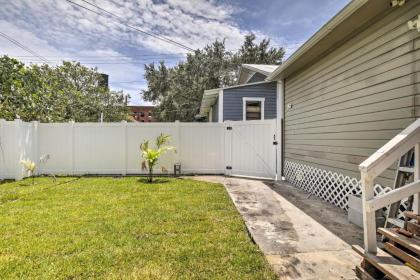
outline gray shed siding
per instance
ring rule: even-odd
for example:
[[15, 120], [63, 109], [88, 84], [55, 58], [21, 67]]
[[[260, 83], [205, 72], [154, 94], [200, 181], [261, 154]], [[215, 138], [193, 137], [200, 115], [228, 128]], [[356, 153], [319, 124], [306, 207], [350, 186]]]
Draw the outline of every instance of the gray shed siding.
[[276, 82], [269, 83], [265, 83], [254, 85], [250, 85], [239, 87], [227, 89], [223, 89], [223, 117], [224, 121], [229, 120], [234, 121], [243, 120], [243, 97], [264, 97], [265, 99], [264, 111], [265, 119], [272, 119], [276, 118]]
[[218, 117], [219, 107], [218, 98], [216, 102], [212, 107], [212, 118], [211, 122], [218, 122]]
[[[304, 164], [356, 178], [360, 178], [358, 166], [361, 162], [420, 116], [420, 33], [415, 30], [408, 30], [406, 22], [420, 14], [420, 1], [409, 1], [403, 6], [381, 17], [365, 29], [309, 67], [285, 80], [285, 160]], [[396, 168], [390, 168], [379, 177], [376, 182], [386, 186], [392, 186]], [[288, 104], [293, 105], [290, 110]]]
[[255, 73], [248, 81], [247, 83], [250, 83], [261, 82], [265, 80], [267, 76], [259, 73]]

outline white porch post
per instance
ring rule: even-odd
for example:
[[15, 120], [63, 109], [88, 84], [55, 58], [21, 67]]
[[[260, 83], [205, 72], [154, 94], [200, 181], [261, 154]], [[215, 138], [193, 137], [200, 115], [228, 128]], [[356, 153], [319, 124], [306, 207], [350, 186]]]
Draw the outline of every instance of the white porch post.
[[364, 172], [362, 172], [361, 177], [362, 198], [363, 210], [363, 221], [364, 239], [365, 251], [371, 253], [376, 254], [377, 250], [376, 235], [376, 228], [375, 211], [370, 211], [367, 207], [367, 201], [374, 198], [374, 184], [373, 179]]
[[[414, 168], [414, 181], [416, 181], [420, 180], [420, 143], [417, 143], [415, 146]], [[416, 194], [414, 194], [413, 209], [412, 209], [415, 214], [420, 214], [420, 194], [418, 193]]]
[[277, 174], [276, 179], [279, 180], [283, 180], [282, 175], [283, 165], [282, 158], [283, 150], [282, 152], [283, 147], [282, 138], [282, 125], [284, 118], [284, 84], [283, 80], [281, 80], [277, 82], [276, 107], [276, 140], [278, 144], [277, 147], [277, 166], [276, 164], [277, 170], [276, 169]]

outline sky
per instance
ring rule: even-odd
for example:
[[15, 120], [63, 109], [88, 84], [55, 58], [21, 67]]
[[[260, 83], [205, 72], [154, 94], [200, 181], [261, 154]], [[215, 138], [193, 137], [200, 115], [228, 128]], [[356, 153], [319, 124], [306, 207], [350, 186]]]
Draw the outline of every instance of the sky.
[[[273, 46], [285, 48], [287, 58], [351, 0], [229, 0], [109, 0], [0, 0], [0, 31], [20, 44], [46, 59], [50, 65], [61, 64], [61, 60], [76, 60], [90, 67], [97, 67], [99, 71], [108, 74], [111, 89], [123, 91], [131, 96], [130, 104], [147, 104], [141, 98], [140, 91], [148, 86], [144, 78], [144, 64], [163, 60], [169, 65], [174, 65], [183, 60], [188, 51], [184, 47], [194, 49], [201, 48], [217, 39], [226, 41], [227, 50], [235, 50], [239, 48], [246, 34], [254, 33], [259, 41], [269, 37]], [[27, 63], [42, 63], [41, 59], [0, 36], [0, 55], [9, 55]], [[135, 30], [126, 25], [133, 26]]]

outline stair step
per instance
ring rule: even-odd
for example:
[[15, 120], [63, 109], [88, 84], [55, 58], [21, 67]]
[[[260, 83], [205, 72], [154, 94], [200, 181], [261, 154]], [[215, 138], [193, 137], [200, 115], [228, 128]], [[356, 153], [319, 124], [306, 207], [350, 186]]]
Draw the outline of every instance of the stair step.
[[417, 220], [418, 223], [420, 223], [420, 215], [418, 215], [413, 212], [409, 211], [405, 211], [404, 214], [406, 218], [414, 219]]
[[400, 171], [408, 173], [414, 173], [414, 168], [412, 167], [406, 167], [401, 166], [399, 167], [399, 171]]
[[400, 234], [399, 234], [393, 230], [392, 229], [378, 228], [378, 233], [379, 233], [385, 236], [391, 240], [406, 248], [410, 250], [416, 254], [420, 254], [420, 241], [417, 237], [409, 238]]
[[395, 226], [402, 228], [404, 227], [404, 221], [400, 219], [396, 218], [388, 218], [387, 222]]
[[377, 248], [377, 254], [366, 253], [364, 249], [357, 245], [353, 245], [352, 247], [354, 251], [355, 251], [376, 268], [381, 271], [389, 277], [394, 280], [420, 280], [420, 274], [413, 269], [405, 265], [391, 255], [381, 249]]
[[418, 272], [420, 269], [420, 260], [415, 256], [411, 255], [397, 247], [392, 244], [388, 242], [387, 241], [384, 245], [385, 250], [389, 253], [395, 256], [405, 262], [409, 263], [414, 267], [415, 267]]

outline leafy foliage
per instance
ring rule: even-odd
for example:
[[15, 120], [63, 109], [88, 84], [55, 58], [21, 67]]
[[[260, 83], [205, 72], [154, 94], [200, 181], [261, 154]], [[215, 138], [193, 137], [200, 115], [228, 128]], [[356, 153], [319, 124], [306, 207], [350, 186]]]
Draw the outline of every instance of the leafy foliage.
[[226, 51], [225, 42], [217, 41], [201, 50], [197, 50], [192, 54], [188, 54], [185, 61], [180, 63], [173, 67], [168, 67], [162, 60], [158, 65], [153, 63], [145, 66], [145, 77], [148, 82], [148, 88], [142, 91], [142, 96], [144, 100], [157, 104], [154, 111], [154, 118], [160, 121], [194, 121], [199, 109], [204, 90], [226, 86], [235, 84], [237, 78], [239, 66], [244, 63], [267, 64], [280, 64], [284, 55], [284, 49], [269, 47], [270, 43], [270, 39], [264, 39], [259, 43], [255, 43], [255, 35], [251, 34], [246, 36], [243, 45], [237, 52]]
[[[165, 145], [165, 144], [169, 143], [170, 139], [169, 135], [160, 134], [155, 140], [155, 148], [149, 148], [149, 140], [144, 141], [140, 146], [141, 153], [144, 160], [142, 163], [142, 170], [149, 170], [148, 182], [153, 182], [153, 172], [154, 168], [157, 164], [160, 157], [167, 152], [175, 149], [174, 147]], [[163, 170], [167, 170], [164, 168], [163, 166]]]
[[127, 119], [128, 112], [126, 107], [123, 93], [111, 91], [101, 84], [102, 77], [96, 68], [88, 68], [76, 62], [64, 62], [59, 66], [52, 67], [48, 65], [31, 65], [27, 66], [15, 59], [4, 56], [0, 58], [0, 118], [12, 120], [18, 117], [25, 121], [38, 120], [42, 122], [60, 122], [72, 120], [79, 122], [98, 121], [102, 112], [106, 121], [119, 121]]

